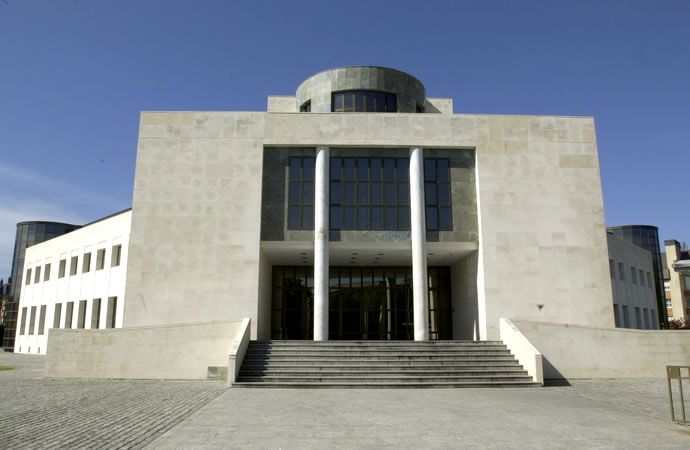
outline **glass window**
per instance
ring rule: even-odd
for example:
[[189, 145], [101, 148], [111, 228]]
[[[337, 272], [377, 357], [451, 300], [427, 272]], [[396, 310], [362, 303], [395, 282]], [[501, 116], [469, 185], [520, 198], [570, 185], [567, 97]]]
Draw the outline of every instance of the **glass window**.
[[82, 273], [87, 273], [90, 271], [91, 257], [91, 253], [89, 252], [84, 254], [83, 259], [82, 269]]
[[333, 93], [331, 101], [331, 112], [397, 112], [397, 98], [395, 94], [386, 92], [374, 91], [357, 90], [355, 91], [346, 91]]
[[105, 255], [106, 249], [100, 249], [97, 251], [97, 255], [96, 270], [102, 270], [104, 267], [105, 259]]
[[62, 259], [59, 263], [59, 272], [58, 276], [59, 278], [63, 278], [65, 276], [66, 266], [66, 259]]
[[74, 256], [71, 258], [70, 269], [70, 276], [76, 275], [77, 274], [77, 270], [78, 256]]
[[[290, 179], [288, 197], [288, 229], [314, 229], [314, 184], [315, 158], [311, 157], [291, 157], [289, 160], [289, 177]], [[330, 170], [338, 170], [338, 165], [336, 161], [335, 169]]]
[[51, 268], [51, 264], [49, 263], [48, 262], [45, 266], [44, 271], [44, 281], [49, 281], [50, 277]]
[[449, 177], [449, 159], [424, 159], [424, 179], [426, 214], [427, 231], [449, 230], [453, 230], [452, 219], [452, 212], [451, 189]]
[[31, 283], [31, 279], [32, 269], [27, 269], [25, 281], [25, 285], [29, 285]]
[[36, 283], [40, 282], [41, 268], [40, 266], [37, 266], [35, 269], [34, 283]]

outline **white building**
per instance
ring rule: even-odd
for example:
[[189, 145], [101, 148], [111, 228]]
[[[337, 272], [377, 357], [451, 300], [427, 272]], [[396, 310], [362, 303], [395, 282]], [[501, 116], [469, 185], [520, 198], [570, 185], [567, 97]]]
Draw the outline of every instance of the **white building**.
[[654, 282], [654, 272], [652, 256], [650, 252], [634, 244], [617, 237], [608, 233], [609, 265], [613, 295], [613, 308], [616, 327], [642, 329], [659, 329], [656, 289]]
[[62, 236], [32, 246], [26, 249], [23, 285], [21, 291], [18, 324], [14, 351], [21, 353], [46, 353], [48, 328], [100, 329], [122, 327], [125, 296], [126, 273], [131, 215], [131, 210], [126, 210], [86, 225]]

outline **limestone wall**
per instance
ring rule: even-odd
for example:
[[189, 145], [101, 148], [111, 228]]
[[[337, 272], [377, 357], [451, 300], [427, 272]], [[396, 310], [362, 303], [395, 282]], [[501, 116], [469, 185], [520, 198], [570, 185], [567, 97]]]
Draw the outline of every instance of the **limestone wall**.
[[549, 379], [666, 377], [665, 365], [679, 365], [690, 366], [690, 332], [686, 330], [639, 330], [615, 328], [603, 328], [552, 323], [544, 323], [512, 319], [513, 323], [520, 331], [541, 354], [544, 362], [544, 378]]
[[232, 321], [197, 323], [101, 330], [82, 330], [50, 329], [45, 366], [45, 376], [51, 378], [120, 378], [143, 379], [206, 379], [208, 366], [227, 367], [229, 353], [242, 321]]

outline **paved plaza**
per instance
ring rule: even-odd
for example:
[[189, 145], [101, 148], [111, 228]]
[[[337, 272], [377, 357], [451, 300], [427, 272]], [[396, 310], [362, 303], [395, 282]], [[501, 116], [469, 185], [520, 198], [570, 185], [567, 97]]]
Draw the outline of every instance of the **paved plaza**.
[[0, 448], [242, 448], [631, 448], [690, 448], [690, 427], [670, 423], [666, 383], [664, 379], [575, 381], [571, 385], [526, 389], [450, 389], [350, 390], [226, 389], [221, 382], [197, 381], [42, 380], [42, 357], [0, 353], [0, 366], [15, 366], [16, 370], [0, 372]]

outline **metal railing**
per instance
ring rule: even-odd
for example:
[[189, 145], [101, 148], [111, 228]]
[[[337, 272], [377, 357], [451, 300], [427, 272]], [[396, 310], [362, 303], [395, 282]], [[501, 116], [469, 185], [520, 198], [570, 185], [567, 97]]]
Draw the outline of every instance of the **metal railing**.
[[[669, 402], [672, 421], [685, 424], [690, 424], [690, 420], [686, 417], [684, 393], [683, 392], [683, 380], [687, 380], [690, 386], [690, 366], [666, 366], [667, 378], [669, 397]], [[674, 395], [671, 380], [678, 380], [678, 392], [680, 399], [680, 405], [681, 419], [677, 418], [676, 419], [674, 407]]]

